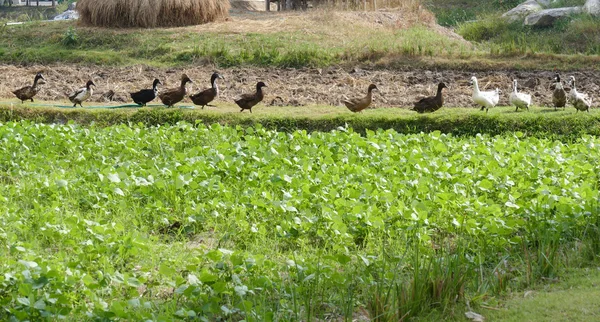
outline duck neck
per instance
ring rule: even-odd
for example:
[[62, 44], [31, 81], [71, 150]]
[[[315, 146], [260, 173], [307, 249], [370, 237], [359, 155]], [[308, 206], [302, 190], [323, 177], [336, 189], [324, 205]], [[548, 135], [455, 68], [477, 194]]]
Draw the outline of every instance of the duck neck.
[[516, 93], [517, 93], [517, 83], [514, 83], [513, 86], [513, 92]]
[[555, 89], [559, 89], [559, 90], [563, 89], [563, 87], [561, 81], [557, 81], [555, 84]]
[[212, 88], [214, 92], [215, 92], [217, 96], [219, 92], [219, 91], [217, 83], [217, 78], [214, 78], [211, 83], [212, 83]]
[[474, 89], [474, 93], [477, 94], [480, 92], [478, 85], [478, 82], [476, 81], [474, 81], [473, 84]]
[[438, 87], [437, 93], [436, 94], [436, 98], [438, 98], [438, 99], [442, 97], [442, 87]]
[[37, 87], [39, 79], [40, 79], [39, 77], [35, 77], [34, 80], [32, 87], [34, 88]]

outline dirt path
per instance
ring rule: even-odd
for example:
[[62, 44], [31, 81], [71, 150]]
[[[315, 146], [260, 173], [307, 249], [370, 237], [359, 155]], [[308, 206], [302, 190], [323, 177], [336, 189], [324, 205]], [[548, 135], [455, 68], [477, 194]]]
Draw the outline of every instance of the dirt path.
[[[472, 89], [468, 84], [470, 77], [475, 74], [479, 79], [481, 89], [492, 89], [498, 87], [502, 91], [500, 105], [507, 105], [513, 77], [518, 79], [521, 91], [533, 94], [535, 105], [549, 106], [551, 102], [551, 93], [549, 89], [553, 72], [549, 71], [506, 71], [473, 73], [467, 70], [365, 70], [358, 68], [346, 70], [340, 68], [306, 69], [234, 68], [218, 70], [226, 79], [218, 84], [221, 91], [219, 100], [230, 101], [239, 94], [252, 92], [257, 81], [265, 81], [268, 86], [265, 99], [266, 105], [281, 105], [300, 106], [310, 104], [340, 105], [343, 95], [350, 97], [364, 95], [367, 87], [371, 82], [377, 84], [382, 94], [374, 94], [374, 107], [408, 107], [420, 97], [435, 94], [437, 82], [443, 81], [451, 87], [446, 93], [446, 106], [474, 106], [471, 100]], [[115, 91], [114, 100], [118, 102], [131, 102], [128, 93], [142, 88], [149, 88], [154, 78], [159, 78], [164, 84], [163, 88], [178, 86], [180, 75], [185, 72], [195, 83], [188, 87], [188, 91], [193, 92], [209, 87], [209, 78], [213, 71], [211, 67], [176, 69], [156, 68], [140, 66], [126, 68], [67, 66], [63, 65], [45, 66], [26, 66], [0, 65], [0, 96], [3, 100], [16, 99], [10, 91], [31, 83], [36, 72], [42, 71], [48, 81], [36, 97], [37, 100], [67, 100], [66, 94], [83, 86], [88, 79], [93, 79], [97, 86], [92, 101], [100, 102], [104, 101], [102, 94], [110, 90]], [[600, 94], [600, 71], [563, 73], [564, 81], [571, 75], [576, 76], [578, 90], [590, 94], [595, 102]]]

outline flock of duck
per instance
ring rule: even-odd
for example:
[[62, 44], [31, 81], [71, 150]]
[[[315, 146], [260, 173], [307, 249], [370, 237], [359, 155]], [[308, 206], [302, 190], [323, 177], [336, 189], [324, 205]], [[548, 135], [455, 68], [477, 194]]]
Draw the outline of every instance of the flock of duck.
[[[155, 79], [151, 89], [144, 89], [130, 94], [131, 99], [140, 106], [144, 106], [158, 97], [165, 106], [171, 107], [183, 100], [187, 94], [186, 84], [193, 81], [184, 73], [181, 78], [180, 86], [159, 92], [158, 85], [162, 85], [159, 79]], [[559, 73], [554, 78], [552, 102], [555, 108], [565, 108], [568, 100], [579, 111], [588, 111], [591, 106], [591, 99], [587, 94], [576, 91], [575, 76], [570, 76], [569, 81], [570, 91], [568, 95], [562, 84]], [[500, 92], [498, 88], [492, 91], [480, 91], [477, 79], [474, 75], [470, 83], [473, 87], [472, 101], [480, 106], [482, 111], [485, 109], [487, 114], [489, 109], [497, 105], [500, 97]], [[207, 106], [214, 106], [209, 104], [219, 95], [217, 79], [225, 79], [215, 71], [210, 78], [211, 87], [189, 96], [193, 103], [203, 108]], [[437, 95], [423, 98], [414, 103], [413, 111], [420, 113], [429, 113], [437, 111], [444, 105], [442, 90], [447, 87], [443, 82], [438, 84]], [[251, 112], [253, 107], [264, 99], [262, 88], [267, 86], [263, 81], [256, 83], [256, 89], [254, 93], [240, 95], [234, 102], [241, 108], [240, 113], [247, 109]], [[379, 89], [375, 84], [370, 84], [365, 97], [351, 98], [345, 98], [341, 101], [352, 112], [360, 112], [369, 107], [372, 101], [372, 92]], [[516, 107], [516, 112], [520, 109], [529, 109], [532, 103], [531, 95], [523, 92], [518, 92], [518, 83], [515, 78], [512, 85], [513, 90], [509, 97], [509, 103]], [[20, 99], [22, 103], [27, 100], [33, 101], [33, 97], [40, 91], [39, 80], [45, 80], [42, 74], [38, 72], [32, 84], [13, 91], [16, 97]], [[93, 93], [94, 82], [89, 80], [84, 87], [79, 89], [68, 96], [74, 107], [80, 105], [91, 97]]]

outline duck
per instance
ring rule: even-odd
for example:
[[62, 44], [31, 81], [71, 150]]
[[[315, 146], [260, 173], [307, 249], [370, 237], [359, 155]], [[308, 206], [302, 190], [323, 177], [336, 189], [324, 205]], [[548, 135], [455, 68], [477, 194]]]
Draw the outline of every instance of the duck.
[[256, 93], [252, 94], [243, 94], [234, 102], [241, 108], [240, 112], [243, 112], [243, 110], [248, 109], [252, 114], [252, 107], [262, 101], [264, 97], [264, 92], [263, 94], [262, 88], [268, 86], [264, 82], [260, 81], [256, 85]]
[[520, 108], [526, 108], [528, 111], [531, 104], [531, 95], [529, 94], [523, 93], [519, 93], [517, 89], [518, 83], [518, 82], [515, 78], [513, 81], [513, 90], [509, 97], [509, 102], [510, 104], [515, 106], [516, 108], [515, 113]]
[[24, 101], [29, 100], [32, 102], [34, 101], [33, 98], [39, 91], [40, 87], [39, 89], [38, 83], [40, 79], [45, 80], [45, 79], [42, 74], [43, 73], [37, 73], [34, 79], [33, 85], [29, 85], [16, 90], [12, 92], [17, 98], [21, 100], [21, 103], [24, 103]]
[[152, 89], [143, 89], [139, 91], [134, 93], [130, 93], [130, 95], [133, 101], [137, 104], [141, 106], [146, 106], [147, 103], [155, 99], [158, 91], [157, 86], [162, 84], [159, 79], [154, 79], [152, 87]]
[[567, 96], [566, 92], [563, 87], [561, 81], [560, 76], [557, 72], [555, 75], [554, 82], [554, 87], [552, 99], [553, 104], [555, 108], [555, 110], [559, 107], [565, 108], [567, 101]]
[[481, 110], [485, 109], [487, 114], [489, 109], [497, 105], [499, 101], [499, 89], [497, 88], [493, 91], [480, 91], [479, 88], [477, 79], [474, 75], [471, 79], [470, 84], [474, 86], [472, 99], [475, 103], [482, 106]]
[[571, 85], [570, 100], [573, 105], [577, 110], [577, 112], [582, 111], [587, 111], [589, 114], [589, 109], [591, 106], [591, 100], [587, 94], [581, 93], [576, 90], [575, 79], [574, 75], [570, 77], [569, 85]]
[[187, 82], [194, 83], [185, 73], [181, 77], [181, 82], [179, 87], [169, 89], [158, 95], [162, 103], [168, 107], [173, 107], [177, 103], [184, 99], [187, 93], [186, 86]]
[[372, 100], [372, 90], [379, 90], [375, 84], [370, 84], [367, 90], [367, 95], [364, 97], [358, 98], [346, 99], [342, 101], [349, 110], [354, 113], [361, 112], [365, 109], [371, 104]]
[[73, 103], [74, 103], [73, 107], [74, 107], [78, 104], [82, 107], [81, 103], [87, 100], [91, 97], [93, 93], [93, 88], [92, 90], [91, 86], [95, 86], [94, 81], [90, 80], [86, 83], [85, 87], [79, 89], [70, 95], [69, 96], [69, 100]]
[[216, 72], [211, 75], [211, 83], [212, 87], [199, 92], [195, 94], [190, 96], [190, 98], [194, 104], [201, 106], [203, 110], [205, 106], [213, 106], [208, 104], [213, 101], [219, 95], [219, 91], [216, 80], [219, 79], [225, 79], [218, 73]]
[[437, 95], [420, 99], [419, 101], [414, 103], [414, 108], [411, 110], [421, 113], [430, 112], [434, 112], [441, 108], [444, 104], [444, 100], [442, 94], [442, 89], [447, 88], [447, 86], [442, 82], [438, 83]]

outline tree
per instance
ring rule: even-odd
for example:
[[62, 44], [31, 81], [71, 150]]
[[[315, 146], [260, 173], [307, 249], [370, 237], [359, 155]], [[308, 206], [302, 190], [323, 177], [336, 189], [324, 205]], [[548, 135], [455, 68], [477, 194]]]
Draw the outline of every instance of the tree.
[[52, 0], [52, 7], [56, 7], [56, 0]]

